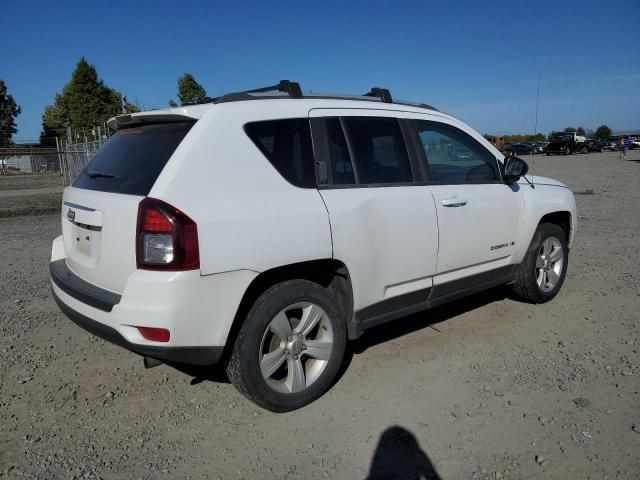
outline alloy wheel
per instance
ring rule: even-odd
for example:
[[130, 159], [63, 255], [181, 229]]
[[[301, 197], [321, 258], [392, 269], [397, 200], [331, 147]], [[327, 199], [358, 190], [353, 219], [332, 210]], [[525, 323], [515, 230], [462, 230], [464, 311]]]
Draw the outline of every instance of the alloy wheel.
[[562, 274], [564, 266], [564, 253], [562, 244], [558, 238], [551, 236], [545, 239], [540, 246], [536, 260], [536, 281], [540, 289], [544, 292], [552, 291], [557, 286]]
[[290, 305], [278, 313], [270, 322], [262, 338], [259, 356], [259, 363], [262, 375], [267, 384], [275, 390], [284, 393], [297, 393], [312, 385], [321, 375], [327, 366], [333, 350], [333, 331], [330, 320], [326, 313], [319, 305], [307, 301]]

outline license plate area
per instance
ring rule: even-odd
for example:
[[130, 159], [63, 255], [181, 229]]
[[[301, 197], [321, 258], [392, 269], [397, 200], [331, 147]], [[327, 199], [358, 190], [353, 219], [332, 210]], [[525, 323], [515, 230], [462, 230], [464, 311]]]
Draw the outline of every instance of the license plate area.
[[65, 247], [68, 256], [74, 261], [86, 267], [95, 267], [99, 259], [102, 231], [102, 224], [103, 216], [101, 211], [78, 205], [65, 202], [63, 212], [63, 232]]
[[74, 225], [75, 246], [79, 253], [83, 254], [89, 257], [94, 256], [93, 251], [95, 243], [93, 237], [92, 230], [84, 229], [76, 225]]

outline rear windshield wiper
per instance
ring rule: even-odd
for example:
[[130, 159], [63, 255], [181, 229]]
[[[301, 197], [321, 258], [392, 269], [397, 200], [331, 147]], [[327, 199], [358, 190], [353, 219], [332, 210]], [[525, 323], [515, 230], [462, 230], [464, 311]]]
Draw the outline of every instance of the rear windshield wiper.
[[118, 178], [118, 176], [114, 174], [108, 172], [100, 171], [89, 171], [85, 173], [85, 175], [91, 178]]

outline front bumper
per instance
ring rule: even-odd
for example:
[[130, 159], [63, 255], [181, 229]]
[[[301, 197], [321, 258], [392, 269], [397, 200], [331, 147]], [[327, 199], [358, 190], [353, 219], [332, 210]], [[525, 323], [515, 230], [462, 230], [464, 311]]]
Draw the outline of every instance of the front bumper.
[[109, 342], [141, 355], [158, 359], [162, 361], [198, 365], [212, 365], [219, 362], [222, 357], [224, 347], [168, 347], [138, 344], [127, 341], [117, 330], [94, 320], [72, 309], [61, 300], [56, 293], [52, 290], [53, 297], [63, 313], [76, 324], [90, 333]]

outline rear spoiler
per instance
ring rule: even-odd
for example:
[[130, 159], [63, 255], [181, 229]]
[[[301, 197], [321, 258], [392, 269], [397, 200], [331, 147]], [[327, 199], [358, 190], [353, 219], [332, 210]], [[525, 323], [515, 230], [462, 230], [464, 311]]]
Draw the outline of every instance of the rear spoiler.
[[199, 119], [190, 116], [168, 113], [148, 113], [144, 114], [127, 114], [114, 117], [108, 120], [107, 125], [113, 132], [123, 128], [138, 125], [143, 125], [157, 123], [168, 123], [192, 121], [193, 123]]

